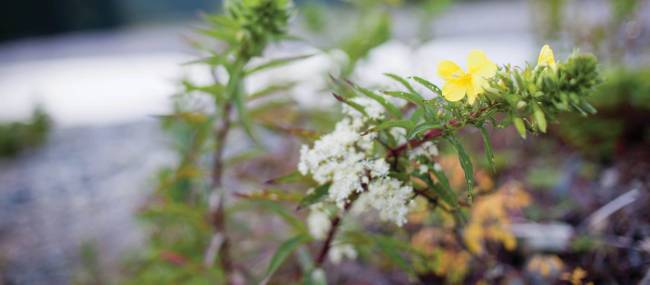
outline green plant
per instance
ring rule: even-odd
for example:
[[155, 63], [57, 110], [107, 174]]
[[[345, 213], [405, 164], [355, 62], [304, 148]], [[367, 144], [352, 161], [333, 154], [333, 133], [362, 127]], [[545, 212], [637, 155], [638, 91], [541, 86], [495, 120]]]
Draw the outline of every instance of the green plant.
[[[546, 133], [548, 123], [556, 120], [560, 112], [592, 114], [596, 111], [587, 101], [600, 80], [595, 57], [576, 53], [563, 62], [555, 62], [552, 52], [548, 47], [543, 47], [538, 66], [513, 67], [509, 65], [498, 67], [481, 52], [475, 50], [468, 56], [469, 68], [466, 72], [452, 62], [444, 61], [439, 65], [439, 73], [446, 82], [442, 88], [423, 78], [414, 76], [407, 79], [393, 74], [386, 74], [403, 86], [403, 90], [372, 91], [347, 80], [337, 81], [347, 92], [343, 95], [333, 94], [344, 106], [344, 117], [331, 133], [324, 135], [311, 146], [303, 145], [297, 172], [276, 181], [301, 181], [313, 189], [307, 192], [299, 204], [299, 208], [311, 208], [308, 219], [309, 233], [299, 232], [280, 246], [271, 265], [276, 269], [289, 253], [314, 240], [322, 243], [305, 275], [306, 280], [319, 271], [331, 252], [335, 251], [334, 262], [345, 256], [353, 258], [357, 255], [353, 246], [364, 248], [375, 245], [394, 264], [413, 277], [417, 277], [408, 260], [421, 258], [421, 254], [399, 238], [407, 233], [392, 229], [395, 234], [387, 235], [367, 232], [362, 228], [342, 228], [344, 216], [366, 212], [375, 213], [380, 220], [389, 221], [401, 226], [407, 222], [407, 216], [418, 200], [424, 201], [429, 211], [443, 210], [461, 227], [471, 218], [481, 218], [468, 215], [475, 197], [476, 180], [473, 160], [460, 142], [458, 131], [471, 127], [479, 129], [483, 137], [488, 164], [493, 166], [493, 158], [487, 126], [501, 128], [513, 125], [523, 138], [532, 133]], [[466, 191], [464, 200], [451, 186], [450, 180], [438, 161], [438, 145], [444, 142], [456, 152], [459, 164], [464, 173]], [[462, 237], [456, 240], [457, 246], [468, 246]], [[462, 236], [461, 229], [455, 228], [450, 236]], [[504, 241], [505, 247], [511, 247], [511, 238]], [[523, 206], [528, 198], [517, 198]], [[505, 198], [493, 198], [499, 202]]]
[[35, 147], [41, 144], [47, 139], [51, 126], [51, 121], [48, 115], [40, 108], [36, 108], [33, 112], [31, 118], [26, 122], [15, 122], [0, 124], [0, 157], [11, 157], [16, 155], [26, 149]]
[[[252, 63], [253, 58], [260, 57], [269, 44], [288, 38], [287, 27], [292, 11], [292, 3], [287, 0], [235, 0], [224, 2], [223, 14], [205, 16], [205, 26], [197, 30], [206, 38], [204, 42], [195, 42], [195, 47], [206, 55], [188, 64], [205, 66], [212, 74], [212, 83], [200, 85], [188, 80], [182, 81], [183, 93], [177, 96], [176, 113], [162, 117], [163, 126], [173, 135], [175, 148], [180, 156], [176, 167], [162, 170], [159, 174], [155, 197], [141, 213], [151, 234], [148, 248], [132, 257], [128, 270], [132, 277], [129, 282], [135, 284], [169, 284], [173, 283], [198, 284], [229, 282], [241, 274], [230, 253], [231, 242], [227, 224], [229, 220], [225, 205], [230, 193], [224, 185], [224, 174], [228, 161], [224, 154], [228, 138], [234, 129], [241, 128], [255, 146], [261, 147], [256, 131], [256, 124], [252, 117], [259, 106], [249, 109], [251, 102], [271, 94], [284, 91], [287, 85], [269, 86], [253, 94], [247, 94], [244, 84], [246, 78], [255, 73], [281, 66], [306, 57], [302, 56], [275, 59], [260, 63]], [[211, 106], [198, 108], [192, 102], [197, 96], [207, 100]], [[204, 158], [210, 156], [208, 167]]]

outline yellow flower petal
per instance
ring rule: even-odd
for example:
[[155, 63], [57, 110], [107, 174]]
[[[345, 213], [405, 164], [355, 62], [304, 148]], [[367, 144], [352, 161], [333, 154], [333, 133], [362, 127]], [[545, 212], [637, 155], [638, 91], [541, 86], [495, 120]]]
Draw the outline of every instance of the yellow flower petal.
[[438, 65], [438, 75], [445, 80], [451, 80], [460, 76], [464, 75], [464, 72], [458, 65], [451, 61], [447, 60], [442, 60]]
[[480, 88], [476, 88], [475, 86], [471, 85], [467, 87], [467, 92], [468, 102], [470, 105], [473, 104], [478, 96], [478, 94], [483, 90]]
[[451, 80], [446, 82], [443, 86], [442, 90], [442, 94], [445, 99], [452, 102], [462, 100], [460, 99], [464, 98], [467, 91], [467, 86], [460, 84], [455, 80]]
[[468, 65], [468, 73], [472, 74], [472, 76], [480, 77], [486, 79], [494, 76], [496, 72], [497, 68], [496, 64], [489, 59], [483, 51], [479, 50], [472, 50], [469, 54], [467, 59]]
[[541, 50], [538, 57], [538, 66], [545, 66], [554, 67], [556, 64], [553, 51], [550, 47], [549, 45], [544, 45]]

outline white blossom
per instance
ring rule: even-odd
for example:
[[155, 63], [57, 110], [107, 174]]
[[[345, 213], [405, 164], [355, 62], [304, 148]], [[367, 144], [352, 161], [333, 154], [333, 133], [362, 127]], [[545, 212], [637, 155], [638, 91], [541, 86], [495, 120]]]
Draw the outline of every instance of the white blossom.
[[307, 223], [310, 234], [317, 240], [323, 240], [326, 236], [331, 227], [330, 217], [325, 210], [318, 204], [310, 207], [310, 212], [307, 218]]
[[[345, 116], [335, 127], [334, 131], [321, 137], [311, 148], [305, 145], [302, 146], [300, 160], [298, 168], [303, 175], [311, 174], [314, 180], [320, 184], [330, 183], [329, 194], [329, 199], [343, 208], [353, 194], [360, 194], [359, 199], [364, 200], [364, 204], [378, 212], [381, 219], [392, 221], [399, 225], [405, 224], [412, 196], [412, 188], [389, 176], [390, 166], [383, 157], [375, 155], [372, 151], [372, 145], [377, 133], [362, 134], [363, 131], [371, 128], [374, 121], [383, 118], [385, 110], [380, 104], [370, 98], [358, 97], [351, 100], [363, 107], [366, 115], [348, 106], [343, 109]], [[311, 231], [313, 222], [314, 228], [312, 234], [316, 237], [322, 235], [323, 217], [313, 212], [308, 219]]]
[[419, 156], [424, 156], [428, 158], [430, 158], [439, 154], [437, 146], [432, 142], [428, 141], [423, 143], [419, 146], [413, 149], [409, 152], [409, 159], [412, 160], [416, 159]]
[[357, 257], [357, 253], [353, 246], [349, 244], [334, 243], [330, 249], [329, 255], [329, 259], [332, 263], [337, 264], [341, 262], [344, 258], [350, 259], [354, 259]]

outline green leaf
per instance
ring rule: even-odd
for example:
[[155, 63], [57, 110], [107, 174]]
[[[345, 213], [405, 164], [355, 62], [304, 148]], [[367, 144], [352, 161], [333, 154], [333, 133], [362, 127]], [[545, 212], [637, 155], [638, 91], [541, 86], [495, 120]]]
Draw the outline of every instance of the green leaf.
[[385, 121], [368, 131], [377, 131], [390, 128], [397, 127], [402, 128], [409, 132], [415, 127], [415, 125], [412, 121], [408, 120], [393, 120], [389, 121]]
[[186, 80], [185, 79], [182, 83], [184, 87], [187, 92], [194, 92], [196, 91], [205, 93], [216, 96], [221, 96], [224, 90], [224, 86], [218, 83], [215, 83], [207, 85], [195, 85], [192, 83]]
[[294, 62], [300, 60], [308, 58], [314, 55], [312, 54], [308, 54], [306, 55], [302, 55], [290, 57], [273, 59], [267, 62], [251, 68], [245, 71], [245, 75], [247, 76], [256, 72], [262, 71], [267, 69], [274, 68], [286, 65]]
[[412, 93], [400, 91], [383, 91], [384, 94], [394, 97], [406, 100], [420, 106], [424, 107], [425, 105], [425, 100], [417, 94], [416, 93]]
[[522, 138], [525, 139], [526, 137], [526, 127], [524, 122], [521, 118], [513, 116], [512, 119], [516, 129]]
[[473, 198], [473, 194], [474, 174], [473, 167], [470, 159], [464, 148], [455, 136], [452, 135], [447, 137], [448, 140], [456, 150], [458, 154], [459, 161], [464, 172], [466, 181], [468, 188], [468, 200], [471, 204]]
[[429, 130], [434, 128], [438, 128], [443, 127], [439, 124], [426, 122], [424, 122], [412, 128], [411, 132], [406, 135], [407, 139], [407, 140], [411, 140], [413, 138], [417, 136], [421, 133]]
[[355, 85], [350, 82], [347, 83], [351, 84], [353, 88], [354, 88], [363, 94], [378, 102], [380, 104], [393, 116], [397, 118], [400, 118], [402, 114], [400, 110], [396, 106], [389, 102], [382, 96], [377, 94], [372, 91], [362, 87]]
[[285, 241], [278, 247], [275, 253], [272, 257], [268, 267], [267, 267], [265, 279], [260, 284], [266, 284], [270, 279], [275, 272], [284, 262], [290, 254], [294, 251], [301, 245], [307, 242], [311, 239], [308, 235], [300, 234]]
[[372, 238], [379, 249], [381, 251], [388, 257], [390, 261], [397, 265], [403, 270], [412, 274], [414, 274], [413, 268], [411, 264], [402, 254], [405, 250], [408, 251], [408, 246], [403, 245], [403, 242], [398, 240], [391, 237], [379, 235], [373, 235]]
[[495, 168], [494, 155], [489, 137], [486, 128], [483, 126], [478, 126], [479, 129], [482, 136], [485, 151], [486, 159], [491, 170], [494, 174], [496, 172]]
[[279, 83], [270, 85], [255, 92], [250, 94], [247, 98], [249, 102], [259, 98], [261, 98], [281, 92], [287, 91], [294, 87], [296, 84], [296, 82], [287, 82], [283, 83]]
[[412, 76], [414, 77], [410, 77], [413, 79], [434, 93], [435, 93], [441, 96], [443, 94], [442, 93], [439, 87], [436, 85], [427, 80], [417, 76]]
[[[444, 171], [433, 168], [430, 170], [433, 172], [439, 183], [436, 184], [432, 183], [430, 185], [433, 190], [449, 205], [455, 208], [459, 205], [457, 199], [456, 194], [451, 188], [447, 177]], [[427, 182], [430, 182], [430, 179], [427, 179]]]
[[417, 93], [410, 83], [405, 79], [397, 75], [390, 73], [384, 73], [384, 75], [398, 82], [404, 86], [410, 93]]
[[335, 93], [332, 93], [332, 94], [337, 100], [338, 101], [347, 105], [361, 113], [366, 116], [367, 116], [367, 114], [364, 107], [357, 103], [352, 101], [347, 98], [341, 96]]
[[253, 125], [252, 120], [250, 114], [247, 109], [245, 102], [243, 93], [239, 92], [236, 92], [234, 98], [234, 104], [236, 108], [239, 121], [241, 124], [245, 132], [248, 136], [255, 144], [259, 145], [259, 142], [256, 137], [253, 130]]
[[275, 214], [281, 218], [297, 233], [302, 233], [307, 234], [308, 230], [302, 220], [301, 220], [286, 209], [283, 205], [273, 201], [265, 200], [256, 200], [250, 202], [254, 203], [251, 205], [256, 205], [260, 208], [267, 210]]
[[313, 192], [307, 195], [300, 201], [298, 206], [298, 210], [303, 209], [311, 205], [321, 201], [324, 197], [326, 197], [329, 192], [330, 183], [329, 183], [318, 186]]
[[216, 28], [212, 27], [214, 28], [200, 28], [195, 31], [199, 32], [201, 34], [223, 41], [227, 42], [229, 44], [236, 44], [237, 42], [237, 38], [235, 33], [233, 29]]
[[266, 181], [267, 184], [278, 184], [293, 183], [304, 182], [306, 177], [302, 175], [299, 171], [295, 170], [288, 174], [278, 177]]
[[235, 20], [230, 17], [223, 15], [215, 15], [207, 14], [203, 16], [208, 22], [216, 26], [227, 27], [225, 28], [234, 29], [239, 28], [239, 25], [236, 20]]
[[539, 129], [542, 133], [545, 133], [547, 128], [547, 122], [544, 114], [540, 107], [536, 104], [533, 104], [533, 116], [537, 125]]

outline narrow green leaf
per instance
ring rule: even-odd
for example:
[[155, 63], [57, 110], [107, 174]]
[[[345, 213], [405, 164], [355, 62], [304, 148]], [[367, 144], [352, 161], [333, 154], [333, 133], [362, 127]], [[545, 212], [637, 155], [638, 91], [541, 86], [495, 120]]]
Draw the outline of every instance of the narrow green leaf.
[[401, 117], [401, 111], [394, 105], [387, 100], [382, 96], [377, 94], [372, 91], [362, 87], [355, 85], [350, 82], [348, 83], [353, 85], [351, 86], [354, 88], [358, 91], [376, 101], [380, 104], [393, 116], [397, 118]]
[[417, 76], [412, 76], [414, 77], [410, 77], [413, 79], [434, 93], [435, 93], [441, 96], [442, 93], [440, 88], [436, 85], [427, 80]]
[[459, 161], [464, 171], [466, 181], [468, 188], [468, 200], [471, 204], [473, 198], [473, 194], [474, 174], [473, 167], [470, 159], [464, 148], [455, 136], [452, 135], [447, 137], [448, 140], [456, 150], [458, 154]]
[[186, 62], [182, 63], [182, 65], [204, 64], [210, 65], [211, 66], [215, 66], [223, 64], [226, 62], [225, 57], [221, 54], [211, 54], [213, 55]]
[[217, 26], [226, 27], [230, 29], [234, 29], [239, 27], [239, 25], [236, 20], [230, 17], [228, 17], [224, 15], [215, 15], [207, 14], [203, 16], [207, 21]]
[[401, 245], [402, 242], [391, 237], [378, 235], [373, 235], [372, 238], [379, 249], [388, 257], [390, 261], [397, 265], [403, 270], [412, 274], [414, 273], [413, 267], [408, 261], [402, 254], [405, 250], [404, 246]]
[[290, 57], [273, 59], [267, 62], [251, 68], [245, 71], [245, 75], [247, 76], [256, 72], [262, 71], [267, 69], [274, 68], [289, 64], [299, 60], [305, 59], [310, 57], [314, 55], [312, 54], [308, 54], [306, 55], [302, 55]]
[[398, 82], [404, 86], [410, 93], [417, 93], [410, 83], [405, 79], [404, 78], [394, 74], [390, 73], [384, 73], [384, 75]]
[[439, 124], [435, 123], [423, 122], [416, 126], [411, 130], [411, 132], [406, 135], [407, 139], [408, 140], [409, 140], [419, 135], [419, 134], [434, 128], [438, 128], [443, 127]]
[[235, 31], [231, 29], [217, 28], [211, 27], [213, 28], [200, 28], [196, 30], [198, 33], [220, 40], [224, 41], [230, 44], [234, 44], [237, 42], [237, 38], [234, 32]]
[[524, 121], [521, 118], [513, 116], [512, 119], [516, 129], [522, 138], [525, 139], [526, 137], [526, 129]]
[[424, 106], [425, 104], [425, 100], [417, 94], [416, 93], [412, 93], [400, 91], [383, 91], [384, 94], [394, 97], [406, 100], [415, 104], [419, 106]]
[[293, 183], [302, 182], [305, 180], [305, 176], [304, 176], [298, 171], [296, 170], [292, 171], [292, 172], [282, 176], [271, 179], [265, 182], [268, 184], [278, 184]]
[[245, 102], [243, 93], [239, 92], [236, 92], [234, 98], [234, 104], [236, 108], [239, 121], [241, 124], [245, 132], [251, 140], [255, 143], [259, 145], [259, 142], [256, 137], [253, 130], [253, 125], [252, 120], [250, 114], [247, 109]]
[[256, 200], [252, 201], [253, 205], [257, 205], [259, 208], [267, 210], [275, 214], [279, 217], [283, 219], [296, 233], [302, 233], [307, 234], [308, 230], [305, 224], [297, 217], [292, 213], [288, 211], [283, 205], [278, 203], [274, 201], [266, 200]]
[[[443, 170], [437, 170], [433, 167], [431, 171], [432, 171], [437, 179], [439, 183], [430, 185], [437, 193], [446, 203], [454, 208], [458, 206], [458, 202], [457, 199], [456, 194], [451, 188], [447, 177]], [[431, 181], [428, 178], [427, 181]]]
[[396, 127], [406, 129], [407, 133], [411, 131], [415, 126], [415, 125], [412, 121], [408, 120], [394, 120], [390, 121], [385, 121], [368, 131], [377, 131], [391, 128]]
[[496, 172], [495, 168], [494, 155], [489, 137], [489, 136], [485, 127], [483, 126], [478, 126], [479, 129], [483, 139], [484, 147], [485, 151], [486, 159], [491, 170], [494, 174]]
[[367, 116], [367, 114], [364, 107], [353, 101], [339, 95], [335, 93], [332, 93], [332, 94], [338, 101], [343, 103], [349, 106], [366, 116]]
[[281, 92], [287, 91], [294, 87], [296, 84], [296, 82], [287, 82], [283, 83], [279, 83], [270, 85], [250, 94], [247, 98], [248, 102]]
[[545, 133], [547, 128], [547, 122], [544, 114], [540, 107], [536, 104], [533, 104], [533, 116], [535, 120], [535, 122], [539, 129], [542, 133]]
[[266, 284], [270, 279], [275, 272], [284, 262], [290, 254], [294, 251], [301, 245], [306, 242], [310, 240], [310, 238], [308, 235], [300, 234], [285, 241], [278, 247], [275, 253], [272, 257], [268, 267], [267, 267], [265, 279], [260, 284]]
[[313, 192], [307, 195], [300, 201], [298, 206], [297, 208], [298, 210], [303, 209], [311, 205], [321, 201], [322, 199], [328, 195], [329, 188], [331, 184], [327, 183], [319, 186], [315, 188]]

